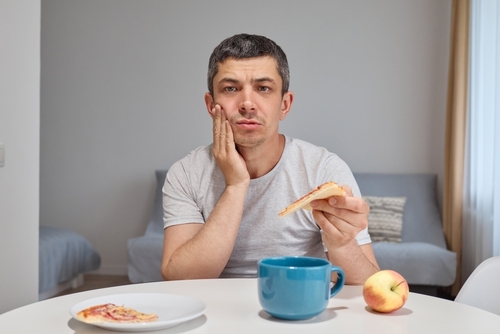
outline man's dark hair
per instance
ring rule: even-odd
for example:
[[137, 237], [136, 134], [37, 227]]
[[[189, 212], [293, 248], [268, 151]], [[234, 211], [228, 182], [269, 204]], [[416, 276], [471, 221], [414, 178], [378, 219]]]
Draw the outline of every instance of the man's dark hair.
[[288, 62], [285, 54], [281, 48], [273, 41], [263, 36], [246, 34], [239, 34], [228, 38], [221, 42], [214, 50], [210, 56], [207, 79], [209, 92], [213, 97], [213, 80], [218, 71], [218, 64], [222, 63], [228, 59], [243, 59], [268, 56], [274, 58], [277, 62], [277, 69], [282, 81], [282, 96], [288, 91], [290, 78]]

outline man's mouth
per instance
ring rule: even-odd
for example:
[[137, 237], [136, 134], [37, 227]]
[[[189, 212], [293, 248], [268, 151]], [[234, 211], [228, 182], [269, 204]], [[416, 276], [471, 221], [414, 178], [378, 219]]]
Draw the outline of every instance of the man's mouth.
[[258, 121], [254, 120], [244, 119], [245, 120], [240, 120], [235, 122], [236, 127], [237, 127], [244, 130], [253, 130], [257, 129], [261, 125]]
[[252, 120], [239, 120], [241, 121], [237, 121], [236, 124], [249, 125], [258, 125], [260, 124], [256, 121]]

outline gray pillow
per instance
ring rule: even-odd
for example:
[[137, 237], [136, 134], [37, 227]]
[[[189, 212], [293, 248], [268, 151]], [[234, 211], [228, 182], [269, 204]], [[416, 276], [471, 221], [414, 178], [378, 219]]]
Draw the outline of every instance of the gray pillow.
[[372, 242], [387, 242], [400, 243], [402, 240], [402, 234], [403, 214], [406, 197], [387, 197], [367, 196], [363, 196], [363, 198], [371, 208], [368, 217], [368, 229]]

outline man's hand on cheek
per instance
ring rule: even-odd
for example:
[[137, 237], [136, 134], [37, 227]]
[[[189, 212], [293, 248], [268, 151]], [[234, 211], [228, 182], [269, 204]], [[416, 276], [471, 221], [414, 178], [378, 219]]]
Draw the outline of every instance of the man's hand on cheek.
[[220, 105], [216, 104], [211, 113], [213, 120], [213, 154], [216, 160], [217, 164], [221, 170], [225, 178], [226, 186], [243, 184], [247, 186], [250, 178], [246, 167], [246, 163], [240, 154], [237, 152], [232, 130], [229, 122], [226, 117], [224, 111]]
[[368, 225], [368, 216], [369, 208], [365, 201], [361, 198], [353, 197], [351, 189], [347, 186], [342, 187], [348, 194], [344, 197], [332, 197], [328, 199], [312, 201], [311, 205], [313, 209], [313, 216], [317, 224], [323, 231], [323, 240], [327, 248], [335, 248], [344, 246], [351, 242], [361, 230], [365, 229]]

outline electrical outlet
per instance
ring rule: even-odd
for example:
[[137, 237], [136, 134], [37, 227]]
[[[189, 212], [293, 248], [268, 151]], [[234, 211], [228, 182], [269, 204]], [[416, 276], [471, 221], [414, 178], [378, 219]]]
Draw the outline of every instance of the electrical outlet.
[[3, 143], [0, 143], [0, 167], [3, 167], [5, 163], [5, 147]]

